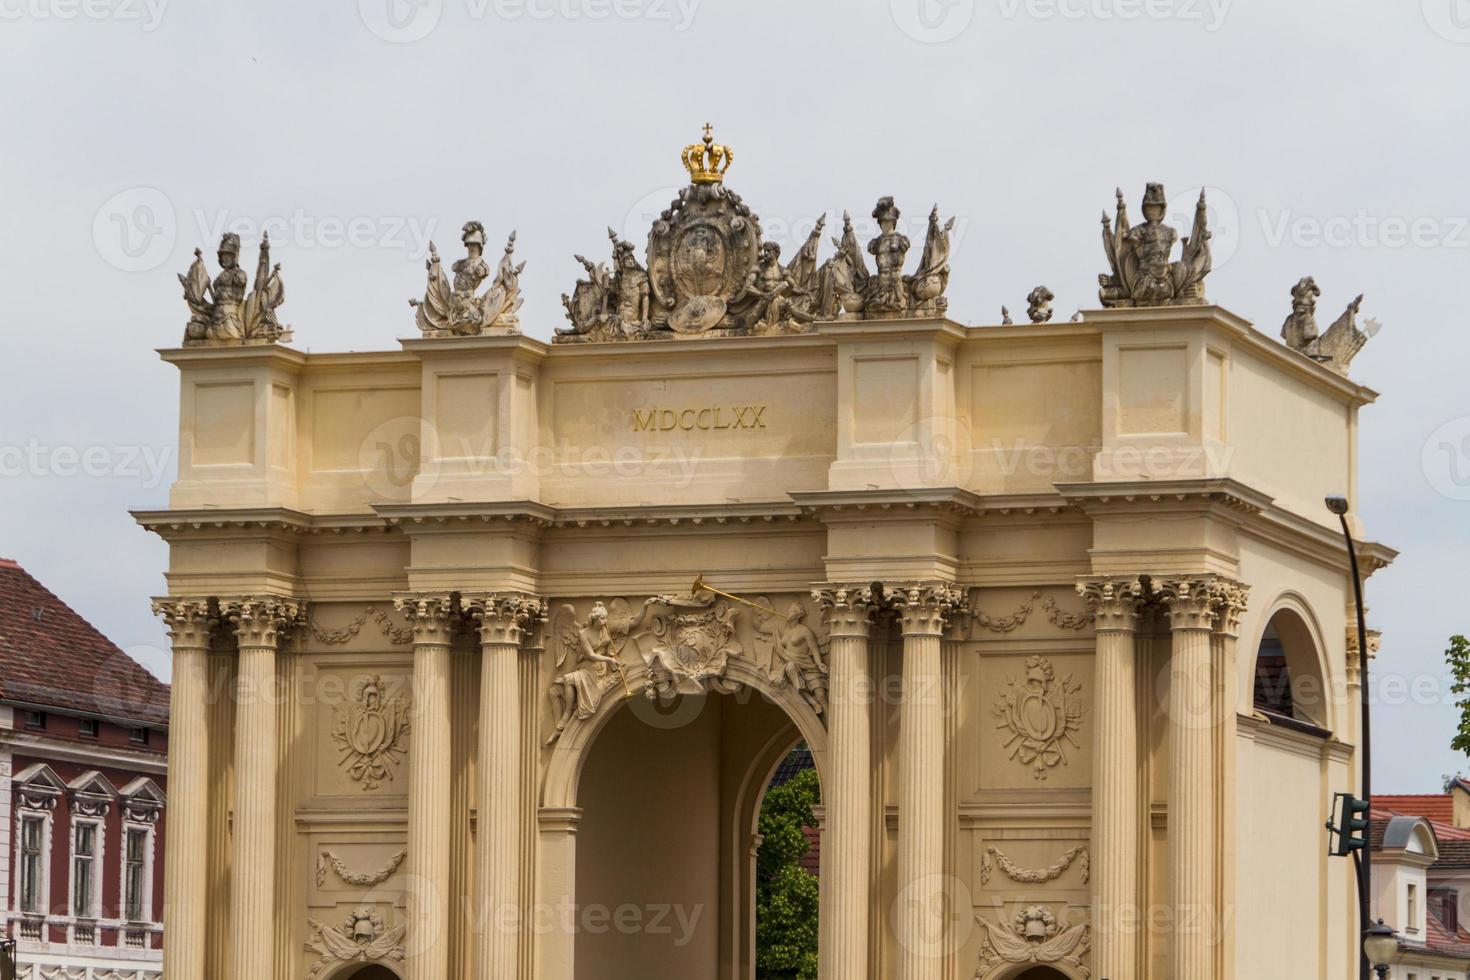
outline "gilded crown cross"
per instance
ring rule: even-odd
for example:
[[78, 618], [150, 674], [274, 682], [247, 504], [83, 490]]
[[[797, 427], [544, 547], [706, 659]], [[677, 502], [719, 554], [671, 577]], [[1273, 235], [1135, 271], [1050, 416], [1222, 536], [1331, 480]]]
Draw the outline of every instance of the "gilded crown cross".
[[703, 143], [687, 146], [682, 155], [683, 162], [690, 175], [693, 182], [697, 184], [720, 183], [733, 160], [733, 155], [729, 148], [713, 141], [713, 123], [706, 123], [703, 128]]

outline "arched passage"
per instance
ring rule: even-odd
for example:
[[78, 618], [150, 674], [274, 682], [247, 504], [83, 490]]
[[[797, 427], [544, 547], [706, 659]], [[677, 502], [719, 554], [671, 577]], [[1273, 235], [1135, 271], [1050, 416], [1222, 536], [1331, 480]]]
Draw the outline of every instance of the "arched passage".
[[388, 967], [380, 964], [369, 964], [365, 965], [348, 966], [330, 976], [329, 980], [400, 980], [400, 975]]
[[1251, 681], [1252, 709], [1272, 717], [1296, 721], [1324, 730], [1333, 729], [1331, 689], [1319, 631], [1308, 608], [1298, 597], [1289, 594], [1279, 599], [1266, 621], [1256, 646]]
[[[611, 705], [588, 722], [589, 731], [566, 731], [581, 758], [562, 760], [574, 773], [575, 805], [581, 814], [575, 836], [575, 898], [574, 977], [590, 980], [641, 980], [654, 975], [700, 980], [753, 976], [756, 814], [772, 771], [816, 716], [795, 718], [807, 705], [778, 688], [759, 692], [755, 675], [733, 694], [684, 695], [667, 702], [651, 702], [638, 695]], [[554, 774], [549, 772], [547, 791], [552, 794]], [[633, 691], [640, 686], [630, 670]]]

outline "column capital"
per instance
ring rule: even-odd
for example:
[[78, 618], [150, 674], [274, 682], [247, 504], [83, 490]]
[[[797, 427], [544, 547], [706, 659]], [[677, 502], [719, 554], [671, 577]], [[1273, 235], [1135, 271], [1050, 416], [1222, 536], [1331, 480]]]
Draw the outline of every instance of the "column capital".
[[453, 594], [442, 592], [404, 593], [394, 593], [393, 598], [394, 607], [410, 621], [415, 645], [448, 645], [452, 640], [455, 623], [459, 611], [457, 602]]
[[870, 585], [824, 583], [811, 589], [811, 596], [821, 607], [828, 624], [831, 636], [868, 638], [875, 615], [881, 606], [881, 602]]
[[526, 629], [545, 617], [546, 603], [540, 597], [518, 592], [486, 593], [464, 596], [461, 601], [465, 615], [478, 624], [482, 645], [520, 646]]
[[1212, 589], [1216, 597], [1218, 614], [1217, 629], [1222, 635], [1238, 639], [1241, 620], [1248, 607], [1250, 587], [1234, 580], [1221, 578], [1213, 582]]
[[1139, 577], [1098, 577], [1081, 580], [1077, 585], [1077, 592], [1085, 600], [1095, 617], [1094, 624], [1096, 632], [1134, 632], [1138, 629], [1140, 612], [1147, 600], [1146, 591]]
[[214, 632], [219, 624], [219, 607], [206, 597], [160, 597], [152, 600], [152, 614], [162, 617], [175, 648], [208, 649]]
[[1218, 598], [1213, 577], [1206, 577], [1154, 580], [1154, 589], [1163, 604], [1173, 631], [1210, 631], [1214, 629], [1218, 613]]
[[889, 601], [898, 613], [903, 634], [907, 636], [922, 635], [942, 636], [946, 621], [959, 609], [966, 608], [964, 592], [946, 583], [912, 583], [893, 587], [888, 594]]
[[241, 647], [277, 647], [282, 634], [288, 631], [301, 621], [305, 613], [306, 603], [290, 597], [262, 595], [223, 598], [218, 601], [224, 618], [232, 627]]

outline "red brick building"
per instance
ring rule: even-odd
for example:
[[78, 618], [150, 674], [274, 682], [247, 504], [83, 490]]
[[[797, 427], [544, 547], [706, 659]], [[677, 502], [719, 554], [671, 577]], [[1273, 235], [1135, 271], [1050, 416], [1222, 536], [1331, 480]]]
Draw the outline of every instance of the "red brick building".
[[63, 976], [80, 980], [152, 980], [161, 977], [168, 689], [14, 562], [0, 559], [0, 887], [6, 896], [5, 931], [17, 941], [21, 978]]

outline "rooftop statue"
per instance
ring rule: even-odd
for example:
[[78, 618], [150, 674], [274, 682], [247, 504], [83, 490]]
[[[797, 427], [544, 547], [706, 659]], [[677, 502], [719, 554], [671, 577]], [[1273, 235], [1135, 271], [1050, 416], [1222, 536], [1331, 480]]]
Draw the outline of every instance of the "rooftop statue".
[[1044, 284], [1034, 288], [1027, 296], [1028, 308], [1028, 317], [1031, 323], [1049, 322], [1054, 314], [1050, 304], [1055, 298], [1054, 294]]
[[416, 323], [424, 335], [432, 337], [481, 335], [495, 327], [511, 333], [518, 332], [517, 311], [523, 302], [519, 288], [519, 277], [526, 264], [514, 262], [515, 231], [511, 232], [489, 289], [482, 295], [477, 295], [478, 288], [491, 274], [483, 255], [486, 240], [483, 224], [471, 220], [463, 227], [462, 240], [468, 255], [452, 264], [453, 282], [446, 279], [436, 247], [431, 241], [427, 263], [428, 281], [424, 299], [408, 301], [417, 310]]
[[202, 250], [195, 248], [193, 262], [187, 272], [178, 276], [191, 314], [185, 333], [184, 346], [219, 346], [278, 343], [291, 340], [291, 330], [279, 323], [275, 311], [284, 301], [284, 288], [279, 264], [271, 265], [268, 235], [262, 235], [254, 291], [246, 295], [247, 275], [239, 265], [240, 237], [227, 232], [222, 238], [217, 254], [221, 270], [212, 283], [202, 258]]
[[612, 270], [577, 256], [587, 274], [563, 300], [570, 326], [556, 330], [558, 342], [614, 341], [685, 336], [776, 335], [809, 332], [814, 321], [846, 318], [941, 315], [946, 311], [953, 219], [942, 224], [937, 207], [932, 211], [920, 265], [912, 276], [903, 273], [910, 242], [898, 229], [899, 212], [891, 198], [883, 198], [873, 213], [881, 232], [867, 247], [878, 269], [870, 273], [847, 215], [836, 254], [823, 263], [819, 254], [826, 218], [821, 218], [791, 260], [784, 263], [780, 244], [764, 241], [759, 218], [724, 181], [734, 157], [731, 149], [714, 141], [712, 127], [706, 125], [702, 142], [686, 147], [680, 157], [691, 181], [652, 224], [644, 269], [631, 246], [610, 232], [615, 245]]
[[1179, 234], [1164, 222], [1167, 206], [1163, 184], [1148, 183], [1142, 205], [1144, 224], [1130, 227], [1121, 188], [1117, 191], [1116, 218], [1111, 227], [1105, 212], [1102, 219], [1104, 247], [1112, 273], [1099, 275], [1099, 298], [1104, 307], [1142, 307], [1205, 304], [1204, 281], [1211, 268], [1206, 202], [1203, 190], [1196, 206], [1192, 233], [1182, 240], [1182, 253], [1179, 261], [1170, 261]]
[[1356, 319], [1364, 297], [1361, 293], [1349, 304], [1343, 314], [1320, 337], [1315, 318], [1316, 300], [1322, 293], [1312, 277], [1304, 277], [1292, 289], [1292, 311], [1283, 324], [1281, 335], [1286, 345], [1346, 376], [1351, 362], [1380, 326], [1369, 318], [1361, 329], [1357, 326]]

